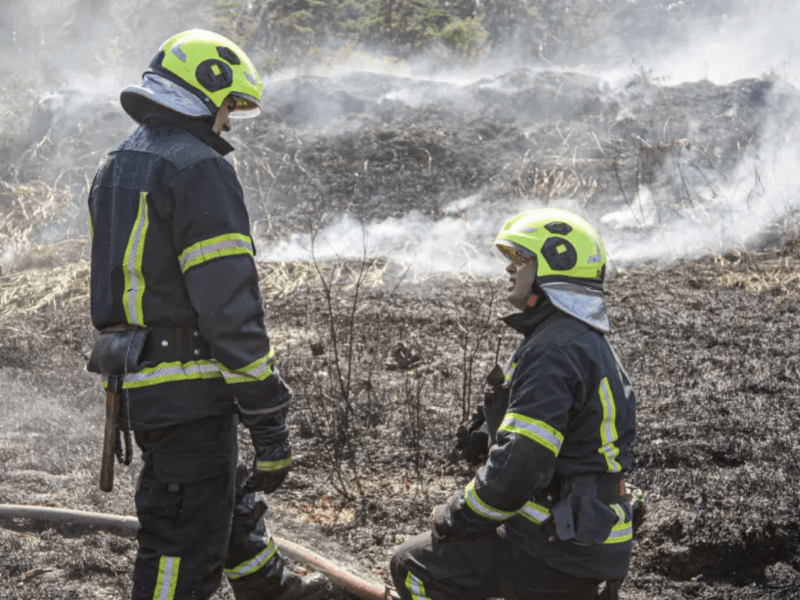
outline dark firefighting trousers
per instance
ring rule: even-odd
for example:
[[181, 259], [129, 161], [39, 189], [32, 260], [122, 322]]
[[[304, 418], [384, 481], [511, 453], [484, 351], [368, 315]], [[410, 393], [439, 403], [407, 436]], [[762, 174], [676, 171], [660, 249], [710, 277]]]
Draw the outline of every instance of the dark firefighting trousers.
[[575, 600], [594, 599], [600, 582], [596, 580], [580, 579], [555, 570], [519, 551], [494, 532], [469, 540], [436, 540], [429, 531], [410, 538], [397, 548], [391, 561], [391, 572], [395, 588], [404, 600], [474, 600], [490, 598], [552, 600]]
[[137, 600], [179, 600], [183, 599], [204, 600], [210, 597], [218, 587], [224, 571], [238, 600], [268, 600], [279, 595], [291, 574], [284, 569], [283, 561], [261, 518], [267, 507], [255, 494], [244, 494], [242, 486], [246, 477], [246, 468], [242, 465], [237, 469], [237, 415], [218, 415], [158, 429], [134, 432], [136, 441], [143, 453], [144, 464], [140, 476], [135, 499], [140, 528], [138, 534], [138, 552], [134, 567], [132, 599]]

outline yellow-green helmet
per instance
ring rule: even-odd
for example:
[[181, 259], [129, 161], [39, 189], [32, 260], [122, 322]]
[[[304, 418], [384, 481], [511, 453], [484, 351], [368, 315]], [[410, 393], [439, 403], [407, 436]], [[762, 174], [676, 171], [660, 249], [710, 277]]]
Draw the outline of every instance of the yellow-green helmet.
[[607, 258], [603, 243], [599, 235], [586, 220], [566, 210], [551, 208], [543, 208], [525, 212], [508, 220], [497, 235], [494, 245], [506, 257], [513, 261], [518, 255], [537, 257], [536, 284], [556, 307], [599, 330], [606, 332], [610, 331], [602, 289]]
[[250, 117], [260, 114], [263, 85], [256, 69], [250, 59], [239, 46], [224, 36], [201, 29], [193, 29], [174, 35], [163, 43], [144, 75], [142, 85], [125, 88], [121, 97], [122, 106], [135, 120], [140, 121], [147, 102], [154, 102], [184, 115], [192, 117], [214, 117], [224, 100], [231, 94], [237, 99], [237, 106], [231, 117]]

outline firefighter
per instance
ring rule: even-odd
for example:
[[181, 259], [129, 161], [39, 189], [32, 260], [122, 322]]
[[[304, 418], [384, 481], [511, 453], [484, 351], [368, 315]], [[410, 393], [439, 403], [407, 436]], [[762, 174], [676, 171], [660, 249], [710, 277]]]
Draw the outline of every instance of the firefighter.
[[464, 490], [457, 491], [448, 502], [434, 507], [430, 517], [430, 531], [413, 537], [396, 549], [391, 562], [392, 579], [403, 600], [481, 599], [490, 597], [575, 600], [596, 598], [600, 592], [612, 599], [627, 571], [633, 543], [632, 510], [623, 477], [631, 465], [629, 450], [635, 431], [635, 398], [629, 378], [606, 337], [610, 330], [603, 294], [606, 254], [600, 237], [585, 220], [567, 211], [548, 208], [525, 212], [505, 222], [493, 245], [506, 259], [510, 284], [507, 299], [518, 311], [502, 319], [523, 337], [504, 369], [497, 364], [488, 376], [482, 411], [475, 414], [470, 430], [462, 432], [459, 447], [471, 462], [486, 458]]
[[[240, 184], [230, 163], [222, 158], [234, 149], [220, 134], [231, 129], [229, 118], [259, 115], [263, 87], [255, 67], [239, 46], [223, 36], [203, 30], [189, 30], [171, 37], [160, 47], [139, 85], [126, 88], [121, 94], [122, 108], [141, 126], [102, 162], [89, 194], [92, 235], [91, 274], [91, 319], [98, 333], [88, 369], [105, 374], [105, 387], [114, 386], [120, 401], [118, 428], [133, 433], [144, 460], [134, 500], [140, 525], [133, 577], [132, 599], [207, 599], [217, 590], [224, 572], [237, 600], [315, 599], [325, 591], [326, 579], [317, 574], [302, 578], [286, 569], [280, 553], [262, 521], [266, 506], [258, 492], [272, 493], [282, 484], [293, 462], [286, 417], [292, 395], [275, 369], [275, 355], [266, 331], [249, 221]], [[237, 461], [237, 420], [247, 428], [256, 453], [251, 472]]]

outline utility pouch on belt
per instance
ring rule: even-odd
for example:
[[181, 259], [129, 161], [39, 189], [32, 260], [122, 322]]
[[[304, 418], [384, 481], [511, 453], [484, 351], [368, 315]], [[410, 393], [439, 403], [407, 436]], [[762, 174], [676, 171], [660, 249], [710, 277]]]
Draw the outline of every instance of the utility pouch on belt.
[[551, 513], [556, 535], [559, 539], [580, 544], [600, 544], [606, 540], [618, 518], [617, 513], [607, 504], [625, 501], [625, 496], [615, 497], [613, 491], [615, 487], [624, 489], [624, 482], [621, 477], [589, 474], [572, 477], [562, 482], [560, 498], [552, 508]]
[[96, 337], [87, 366], [88, 371], [101, 374], [110, 377], [121, 377], [127, 373], [136, 372], [140, 367], [139, 361], [149, 333], [149, 329], [126, 326], [114, 327], [103, 329]]

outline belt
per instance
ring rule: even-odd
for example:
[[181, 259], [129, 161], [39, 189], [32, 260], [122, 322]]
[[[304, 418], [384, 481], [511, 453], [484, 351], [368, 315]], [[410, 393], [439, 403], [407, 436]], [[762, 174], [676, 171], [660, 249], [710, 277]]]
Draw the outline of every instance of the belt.
[[594, 496], [602, 503], [607, 505], [623, 503], [630, 499], [626, 489], [623, 473], [590, 473], [563, 477], [554, 475], [547, 487], [535, 493], [534, 500], [540, 502], [555, 503], [561, 498], [566, 496], [573, 491], [581, 492]]
[[158, 327], [151, 327], [142, 354], [142, 362], [153, 364], [165, 362], [187, 362], [211, 358], [211, 352], [209, 343], [201, 337], [198, 329], [187, 327]]

